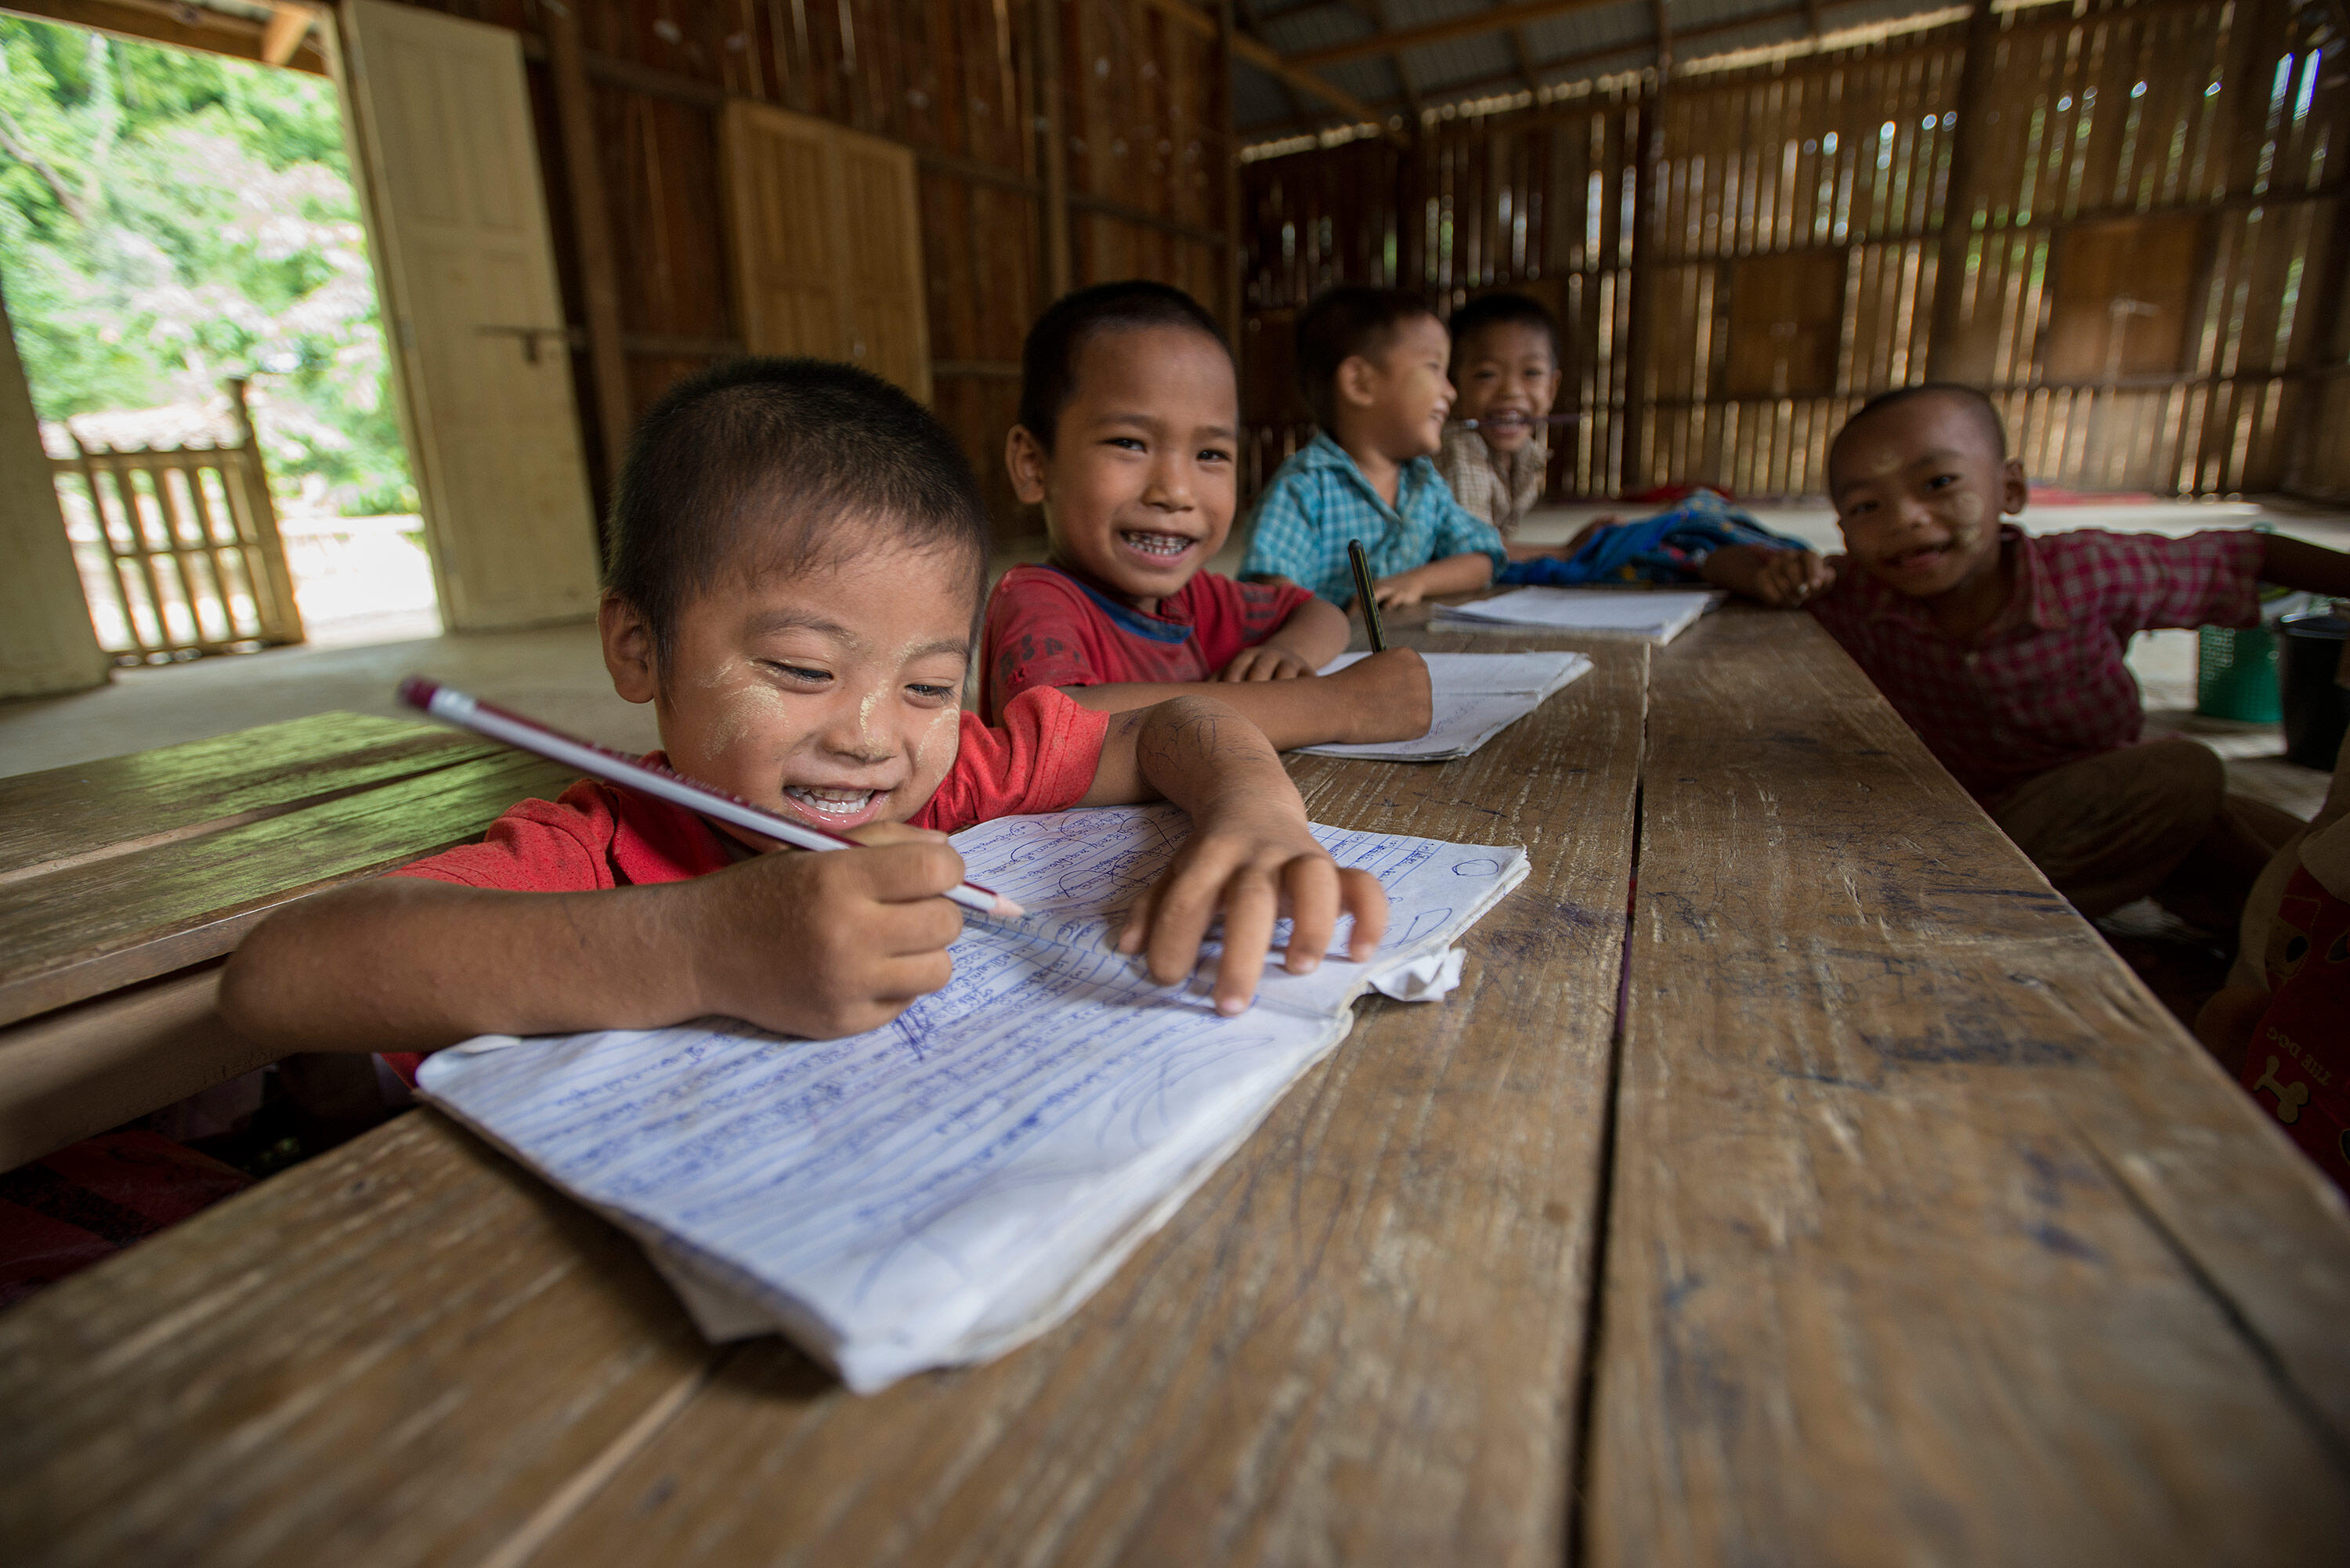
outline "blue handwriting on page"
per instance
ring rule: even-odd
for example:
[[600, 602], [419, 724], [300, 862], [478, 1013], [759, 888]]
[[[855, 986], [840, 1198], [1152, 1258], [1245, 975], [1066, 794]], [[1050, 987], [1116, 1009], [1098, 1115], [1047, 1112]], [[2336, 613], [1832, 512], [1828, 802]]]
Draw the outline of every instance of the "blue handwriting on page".
[[640, 1237], [713, 1334], [785, 1328], [863, 1391], [923, 1367], [983, 1358], [1024, 1341], [1067, 1313], [1253, 1129], [1284, 1090], [1347, 1034], [1351, 1000], [1385, 970], [1440, 952], [1526, 873], [1521, 850], [1315, 828], [1340, 863], [1375, 871], [1389, 892], [1392, 925], [1373, 961], [1334, 960], [1309, 976], [1269, 969], [1255, 1007], [1237, 1019], [1217, 1015], [1199, 981], [1162, 989], [1111, 945], [1117, 919], [1180, 848], [1189, 824], [1171, 806], [1005, 819], [957, 836], [971, 875], [1036, 910], [1024, 921], [972, 920], [953, 948], [953, 979], [883, 1029], [822, 1043], [776, 1038], [729, 1022], [523, 1041], [481, 1040], [430, 1057], [421, 1077], [425, 1096]]

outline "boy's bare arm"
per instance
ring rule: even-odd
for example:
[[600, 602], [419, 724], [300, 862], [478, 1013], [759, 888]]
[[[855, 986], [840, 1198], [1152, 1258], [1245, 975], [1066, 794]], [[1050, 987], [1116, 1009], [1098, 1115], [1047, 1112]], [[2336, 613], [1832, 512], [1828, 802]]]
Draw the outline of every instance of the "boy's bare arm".
[[956, 907], [938, 896], [962, 877], [962, 859], [939, 836], [891, 828], [888, 846], [848, 852], [767, 854], [693, 881], [643, 888], [556, 894], [488, 891], [412, 878], [368, 881], [301, 901], [273, 916], [243, 942], [224, 975], [221, 1009], [233, 1028], [286, 1051], [432, 1051], [479, 1034], [659, 1026], [719, 1012], [794, 1034], [825, 1038], [879, 1026], [950, 977], [946, 948], [962, 928]]
[[1263, 642], [1242, 651], [1219, 673], [1219, 680], [1228, 682], [1275, 680], [1313, 674], [1346, 649], [1351, 635], [1347, 613], [1316, 596], [1299, 605], [1275, 631]]
[[1123, 683], [1059, 688], [1066, 697], [1095, 711], [1120, 713], [1181, 698], [1209, 697], [1226, 704], [1257, 727], [1277, 751], [1315, 744], [1350, 743], [1413, 739], [1426, 733], [1433, 716], [1426, 662], [1412, 649], [1390, 649], [1326, 678], [1233, 682]]
[[2341, 598], [2350, 598], [2350, 555], [2279, 535], [2263, 535], [2263, 561], [2260, 575], [2262, 580], [2290, 588]]
[[1217, 913], [1223, 915], [1223, 949], [1213, 994], [1220, 1012], [1237, 1013], [1253, 998], [1277, 919], [1285, 913], [1295, 921], [1285, 967], [1301, 974], [1318, 967], [1341, 913], [1355, 916], [1348, 953], [1359, 961], [1375, 950], [1386, 923], [1387, 898], [1374, 877], [1339, 867], [1312, 836], [1301, 798], [1266, 738], [1223, 700], [1186, 696], [1113, 718], [1096, 781], [1082, 805], [1108, 805], [1162, 796], [1190, 812], [1194, 830], [1165, 874], [1131, 912], [1117, 944], [1123, 952], [1147, 952], [1148, 971], [1161, 984], [1173, 984], [1191, 972]]
[[1813, 551], [1733, 544], [1715, 550], [1704, 561], [1700, 574], [1706, 582], [1776, 607], [1795, 607], [1834, 585], [1835, 570]]
[[1492, 557], [1481, 552], [1467, 552], [1430, 562], [1423, 566], [1378, 581], [1373, 587], [1374, 596], [1381, 606], [1410, 606], [1435, 596], [1478, 591], [1491, 585], [1494, 570]]

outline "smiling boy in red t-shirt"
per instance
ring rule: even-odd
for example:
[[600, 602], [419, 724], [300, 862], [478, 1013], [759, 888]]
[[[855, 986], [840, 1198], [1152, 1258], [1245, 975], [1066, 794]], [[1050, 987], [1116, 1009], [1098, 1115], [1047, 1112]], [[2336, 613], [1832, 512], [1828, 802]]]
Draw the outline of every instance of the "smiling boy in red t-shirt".
[[1043, 505], [1053, 546], [1046, 565], [1014, 566], [993, 591], [983, 639], [981, 707], [993, 719], [1025, 691], [1051, 687], [1092, 710], [1115, 712], [1186, 694], [1211, 694], [1248, 716], [1277, 747], [1409, 739], [1426, 732], [1432, 713], [1425, 662], [1413, 651], [1393, 649], [1325, 679], [1315, 672], [1347, 647], [1347, 615], [1296, 586], [1245, 583], [1201, 568], [1225, 543], [1235, 514], [1239, 423], [1237, 381], [1230, 353], [1212, 320], [1191, 296], [1165, 285], [1137, 281], [1097, 286], [1064, 297], [1037, 320], [1024, 346], [1022, 415], [1007, 440], [1007, 466], [1022, 501]]

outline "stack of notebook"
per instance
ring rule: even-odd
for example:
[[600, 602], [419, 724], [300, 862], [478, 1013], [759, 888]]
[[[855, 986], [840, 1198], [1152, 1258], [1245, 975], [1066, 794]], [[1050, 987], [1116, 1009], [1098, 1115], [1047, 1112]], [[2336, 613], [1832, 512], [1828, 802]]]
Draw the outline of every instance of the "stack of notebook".
[[1623, 589], [1571, 589], [1536, 587], [1522, 588], [1480, 601], [1435, 608], [1431, 621], [1451, 625], [1521, 628], [1642, 638], [1659, 644], [1668, 643], [1725, 596], [1718, 592]]
[[1248, 1136], [1290, 1086], [1348, 1033], [1352, 1002], [1374, 983], [1406, 993], [1443, 968], [1453, 941], [1528, 873], [1523, 851], [1315, 827], [1337, 861], [1378, 874], [1390, 898], [1388, 938], [1368, 963], [1345, 960], [1343, 927], [1330, 961], [1307, 976], [1269, 968], [1255, 1006], [1236, 1019], [1217, 1015], [1208, 994], [1213, 955], [1188, 985], [1163, 989], [1109, 946], [1121, 914], [1166, 866], [1190, 830], [1183, 813], [1162, 806], [999, 820], [956, 836], [972, 877], [1028, 907], [1022, 921], [971, 919], [954, 950], [954, 980], [883, 1029], [832, 1042], [782, 1040], [721, 1019], [663, 1030], [478, 1040], [429, 1057], [420, 1076], [424, 1096], [639, 1238], [712, 1339], [782, 1330], [867, 1392], [920, 1369], [991, 1358], [1041, 1333], [1076, 1309]]
[[[1592, 669], [1591, 659], [1575, 652], [1550, 651], [1502, 654], [1435, 653], [1424, 655], [1430, 679], [1434, 722], [1425, 736], [1404, 742], [1333, 744], [1305, 748], [1314, 754], [1389, 761], [1437, 761], [1469, 755], [1513, 722], [1534, 711], [1546, 699]], [[1350, 652], [1325, 667], [1319, 673], [1328, 675], [1368, 655]]]

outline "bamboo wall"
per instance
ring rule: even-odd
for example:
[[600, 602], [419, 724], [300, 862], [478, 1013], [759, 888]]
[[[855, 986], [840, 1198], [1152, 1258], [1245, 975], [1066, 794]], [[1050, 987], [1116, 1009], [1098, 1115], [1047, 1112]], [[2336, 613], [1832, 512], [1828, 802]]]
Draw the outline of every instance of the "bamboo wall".
[[[1438, 122], [1409, 155], [1367, 141], [1246, 165], [1244, 222], [1253, 410], [1270, 462], [1297, 439], [1298, 406], [1281, 403], [1289, 318], [1313, 290], [1336, 281], [1401, 281], [1451, 307], [1483, 287], [1513, 286], [1544, 296], [1568, 327], [1568, 398], [1587, 419], [1561, 446], [1553, 481], [1567, 494], [1623, 494], [1668, 482], [1709, 481], [1756, 494], [1820, 492], [1826, 439], [1866, 395], [1937, 375], [1991, 389], [2034, 479], [2078, 489], [2350, 493], [2342, 185], [2350, 78], [2279, 0], [2144, 0], [2137, 5], [2041, 7], [2002, 16], [1984, 40], [1994, 65], [1965, 102], [1966, 24], [1742, 70], [1645, 79], [1533, 108]], [[1935, 342], [1943, 259], [1956, 263]]]
[[[523, 34], [567, 314], [576, 327], [587, 321], [573, 194], [582, 175], [598, 181], [608, 218], [632, 415], [679, 377], [743, 350], [730, 286], [718, 162], [718, 111], [734, 96], [818, 116], [911, 146], [917, 154], [936, 410], [957, 432], [985, 483], [1001, 537], [1018, 538], [1035, 527], [1011, 495], [1001, 456], [1016, 402], [1018, 350], [1027, 326], [1059, 288], [1128, 275], [1164, 278], [1232, 315], [1224, 278], [1228, 104], [1214, 36], [1179, 27], [1144, 0], [574, 0], [594, 125], [595, 169], [567, 168], [540, 0], [410, 0]], [[593, 417], [585, 420], [592, 469], [604, 473], [603, 445]], [[577, 356], [583, 411], [596, 407], [585, 354]]]

